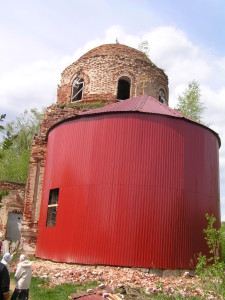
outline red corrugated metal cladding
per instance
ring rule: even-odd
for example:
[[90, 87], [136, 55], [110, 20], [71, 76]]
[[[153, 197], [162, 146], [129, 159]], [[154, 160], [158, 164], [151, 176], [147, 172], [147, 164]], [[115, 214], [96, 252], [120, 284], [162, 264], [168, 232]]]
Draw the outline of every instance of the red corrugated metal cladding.
[[[46, 166], [40, 215], [36, 256], [57, 261], [80, 263], [167, 269], [194, 268], [196, 254], [207, 251], [202, 229], [206, 226], [205, 213], [212, 213], [220, 220], [218, 155], [219, 143], [216, 134], [204, 127], [186, 120], [162, 115], [134, 112], [115, 113], [85, 116], [62, 123], [51, 130], [48, 137]], [[59, 189], [56, 222], [55, 226], [46, 226], [50, 189]]]

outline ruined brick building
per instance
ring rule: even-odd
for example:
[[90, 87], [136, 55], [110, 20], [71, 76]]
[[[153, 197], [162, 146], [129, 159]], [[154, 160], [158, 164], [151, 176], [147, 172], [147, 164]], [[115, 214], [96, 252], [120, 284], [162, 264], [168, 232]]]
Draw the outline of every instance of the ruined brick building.
[[63, 71], [61, 77], [61, 82], [58, 88], [57, 104], [47, 108], [46, 114], [42, 122], [39, 135], [35, 137], [32, 145], [29, 174], [27, 185], [23, 224], [21, 231], [22, 235], [22, 243], [24, 250], [35, 252], [41, 199], [45, 164], [47, 140], [47, 134], [50, 128], [62, 120], [69, 118], [77, 114], [83, 110], [87, 110], [86, 107], [73, 106], [72, 104], [94, 102], [108, 104], [135, 96], [141, 95], [145, 93], [155, 98], [168, 105], [168, 78], [164, 71], [153, 64], [145, 54], [137, 50], [124, 45], [116, 44], [108, 44], [93, 49], [85, 54]]
[[25, 184], [22, 183], [8, 182], [0, 180], [0, 194], [2, 191], [4, 196], [1, 202], [0, 207], [1, 205], [0, 214], [0, 227], [1, 239], [5, 237], [7, 239], [16, 241], [20, 240], [20, 230], [24, 207], [25, 189]]
[[190, 262], [196, 253], [205, 250], [202, 230], [205, 225], [205, 212], [213, 213], [219, 220], [220, 211], [219, 198], [218, 156], [220, 140], [217, 134], [208, 128], [189, 119], [168, 107], [168, 79], [163, 70], [154, 65], [144, 53], [124, 45], [110, 44], [95, 48], [85, 54], [63, 71], [58, 91], [57, 104], [47, 108], [46, 113], [42, 121], [40, 132], [33, 141], [32, 146], [28, 179], [27, 183], [21, 232], [21, 245], [25, 251], [35, 252], [38, 257], [60, 261], [90, 264], [102, 264], [166, 269], [171, 268], [193, 268]]

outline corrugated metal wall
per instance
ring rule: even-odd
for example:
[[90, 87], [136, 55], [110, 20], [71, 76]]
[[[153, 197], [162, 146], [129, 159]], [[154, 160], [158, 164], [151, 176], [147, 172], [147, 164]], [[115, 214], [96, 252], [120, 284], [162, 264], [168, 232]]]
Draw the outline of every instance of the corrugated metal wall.
[[[40, 215], [36, 256], [44, 258], [59, 261], [89, 264], [99, 264], [168, 269], [194, 267], [196, 253], [207, 251], [202, 231], [206, 225], [205, 213], [212, 213], [220, 220], [219, 194], [218, 153], [218, 138], [210, 131], [200, 126], [178, 119], [155, 115], [136, 113], [115, 114], [85, 117], [60, 124], [51, 131], [48, 138], [47, 155], [43, 193]], [[56, 226], [46, 228], [46, 222], [49, 190], [59, 187], [59, 199]]]

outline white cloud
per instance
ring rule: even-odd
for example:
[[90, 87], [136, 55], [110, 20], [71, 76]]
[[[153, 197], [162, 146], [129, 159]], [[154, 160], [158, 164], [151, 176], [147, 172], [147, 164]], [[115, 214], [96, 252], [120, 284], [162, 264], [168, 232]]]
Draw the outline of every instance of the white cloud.
[[56, 61], [39, 61], [29, 65], [25, 65], [21, 66], [10, 72], [5, 73], [0, 79], [0, 110], [10, 112], [13, 114], [17, 114], [23, 112], [25, 108], [39, 107], [43, 107], [48, 105], [56, 101], [56, 90], [57, 86], [56, 84], [60, 77], [60, 71], [59, 66]]

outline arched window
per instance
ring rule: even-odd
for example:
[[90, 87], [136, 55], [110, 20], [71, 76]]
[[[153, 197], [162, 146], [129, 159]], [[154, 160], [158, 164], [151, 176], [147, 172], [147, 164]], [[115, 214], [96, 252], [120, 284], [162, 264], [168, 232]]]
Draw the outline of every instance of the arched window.
[[164, 90], [162, 89], [160, 89], [159, 92], [159, 101], [162, 103], [166, 103], [166, 99]]
[[127, 77], [123, 77], [119, 79], [118, 83], [117, 96], [117, 100], [122, 100], [129, 99], [130, 97], [130, 79]]
[[82, 99], [83, 95], [84, 83], [84, 79], [79, 77], [76, 77], [74, 81], [73, 80], [72, 89], [71, 98], [71, 102], [77, 101]]

